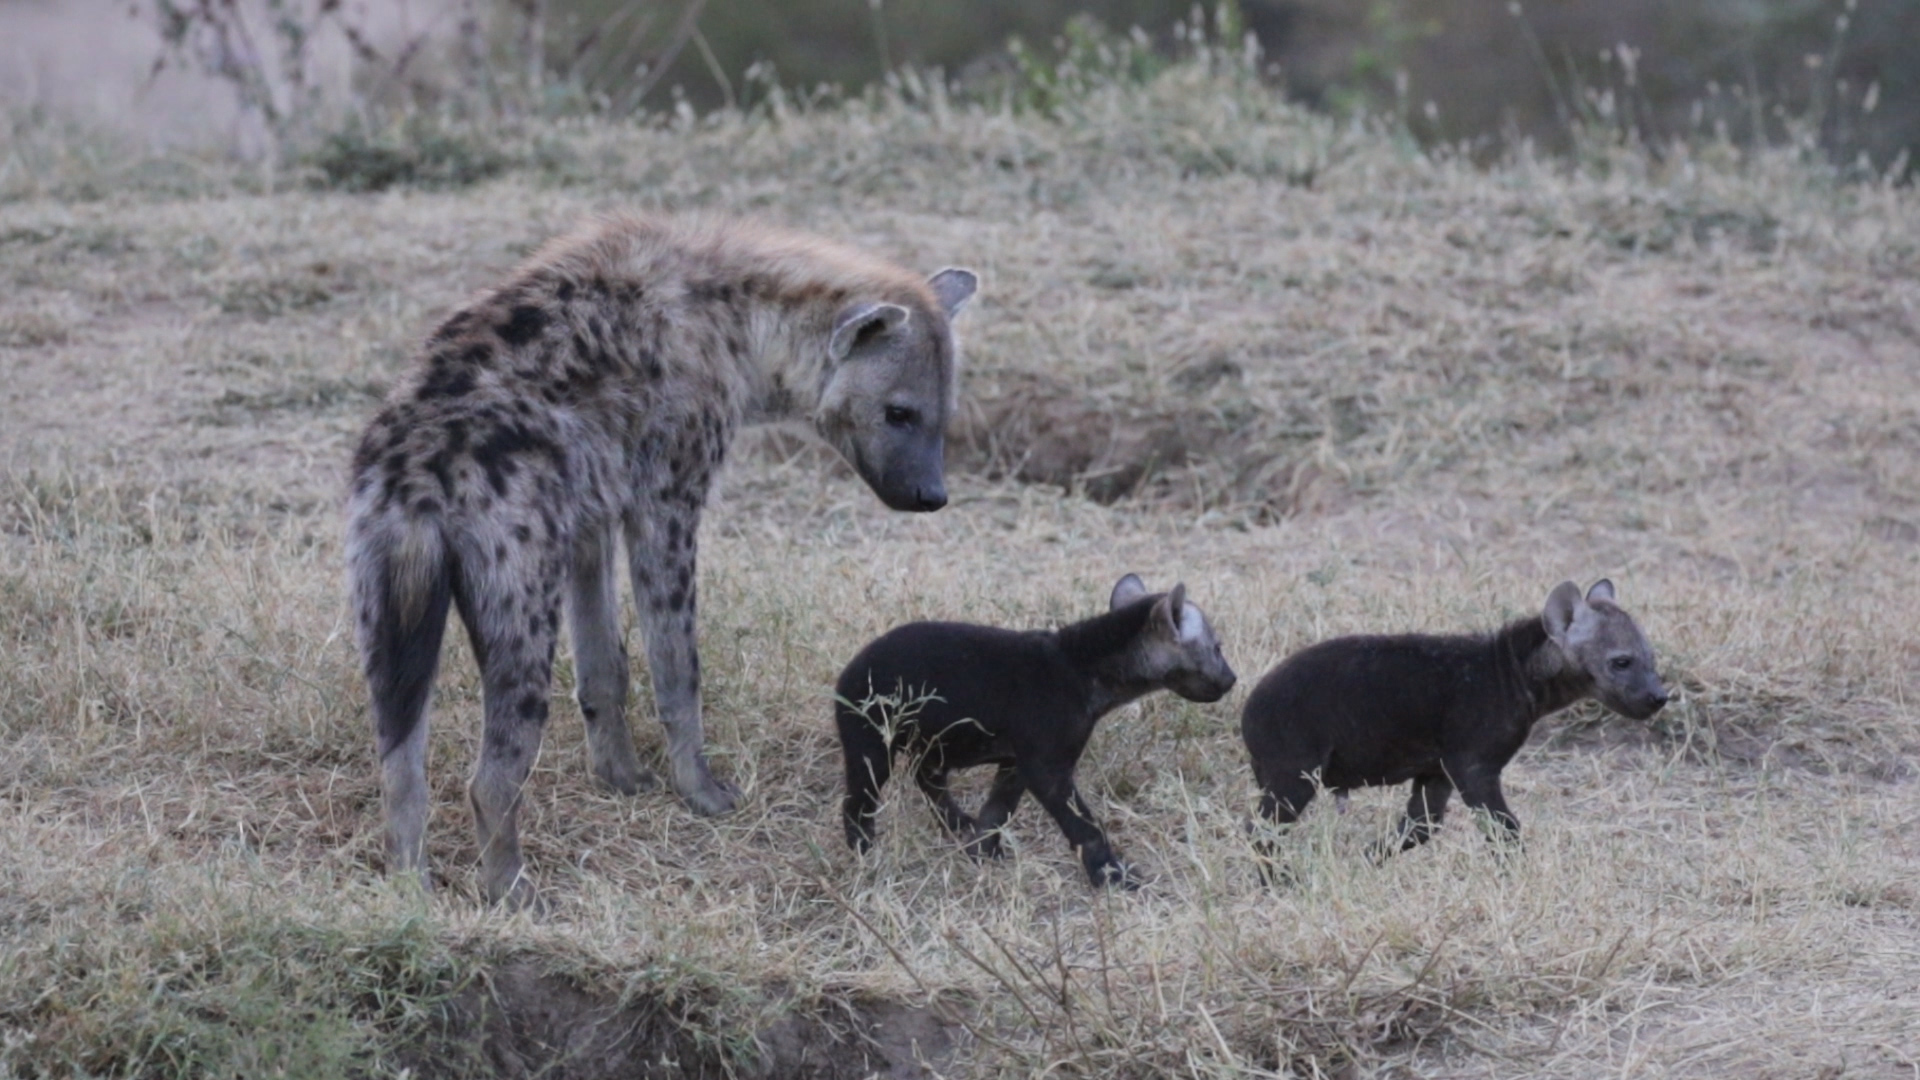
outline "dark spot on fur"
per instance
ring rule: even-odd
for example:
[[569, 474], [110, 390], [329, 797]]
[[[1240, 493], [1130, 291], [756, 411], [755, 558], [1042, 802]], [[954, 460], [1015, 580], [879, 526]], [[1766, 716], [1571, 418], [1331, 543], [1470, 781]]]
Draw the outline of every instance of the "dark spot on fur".
[[687, 594], [684, 587], [677, 587], [669, 594], [668, 605], [673, 612], [682, 612], [687, 606]]
[[433, 473], [440, 485], [444, 496], [449, 499], [453, 498], [455, 485], [452, 470], [452, 457], [449, 449], [444, 448], [427, 459], [426, 468]]
[[508, 548], [504, 542], [500, 542], [495, 545], [494, 554], [496, 561], [505, 561], [508, 555]]
[[422, 400], [462, 397], [474, 390], [476, 383], [472, 368], [460, 365], [448, 358], [437, 358], [417, 393], [417, 397]]
[[575, 294], [575, 286], [571, 281], [561, 282], [556, 292], [557, 299], [564, 303], [573, 301]]
[[513, 532], [514, 538], [522, 543], [530, 542], [531, 536], [531, 532], [528, 526], [522, 524], [514, 526]]
[[473, 459], [486, 471], [490, 484], [498, 495], [506, 495], [508, 479], [517, 471], [516, 455], [531, 452], [553, 453], [555, 448], [549, 440], [521, 424], [508, 424], [493, 431], [473, 448]]
[[507, 345], [514, 347], [524, 346], [540, 335], [547, 325], [547, 315], [537, 306], [522, 304], [511, 309], [508, 320], [495, 326], [495, 332]]
[[683, 531], [681, 523], [677, 518], [669, 518], [667, 525], [667, 533], [668, 547], [673, 550], [677, 550], [682, 546], [683, 538]]
[[689, 286], [689, 298], [697, 303], [731, 304], [734, 298], [735, 289], [732, 283], [720, 280], [696, 281]]
[[485, 367], [492, 364], [494, 357], [493, 348], [483, 341], [470, 346], [459, 356], [462, 362], [475, 367]]

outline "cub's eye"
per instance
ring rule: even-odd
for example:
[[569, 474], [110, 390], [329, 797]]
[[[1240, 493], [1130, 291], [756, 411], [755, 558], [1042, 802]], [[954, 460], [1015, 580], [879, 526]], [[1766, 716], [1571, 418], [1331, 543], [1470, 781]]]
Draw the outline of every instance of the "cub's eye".
[[884, 417], [887, 424], [897, 428], [905, 428], [914, 426], [918, 419], [918, 414], [913, 408], [897, 405], [887, 405], [884, 411]]
[[1613, 670], [1622, 671], [1629, 669], [1633, 666], [1633, 658], [1629, 656], [1617, 656], [1610, 659], [1610, 666]]

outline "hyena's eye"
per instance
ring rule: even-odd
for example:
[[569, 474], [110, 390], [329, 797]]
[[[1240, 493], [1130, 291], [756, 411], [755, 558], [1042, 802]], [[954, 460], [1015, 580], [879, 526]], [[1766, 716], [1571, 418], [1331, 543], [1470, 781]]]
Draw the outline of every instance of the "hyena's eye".
[[1617, 656], [1610, 659], [1610, 667], [1616, 671], [1624, 671], [1630, 669], [1633, 665], [1633, 658], [1630, 656]]
[[894, 405], [887, 405], [884, 410], [884, 417], [887, 424], [897, 428], [909, 428], [915, 426], [918, 420], [918, 411], [906, 406]]

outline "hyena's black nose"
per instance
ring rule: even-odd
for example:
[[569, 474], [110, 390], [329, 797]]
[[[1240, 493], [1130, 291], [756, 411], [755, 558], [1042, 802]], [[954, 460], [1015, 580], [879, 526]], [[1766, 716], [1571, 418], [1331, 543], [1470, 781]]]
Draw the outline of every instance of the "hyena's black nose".
[[927, 512], [936, 511], [944, 507], [948, 500], [943, 486], [929, 487], [916, 487], [914, 491], [914, 501], [913, 510], [919, 512]]
[[1665, 706], [1671, 700], [1668, 691], [1662, 690], [1651, 697], [1651, 703], [1653, 710], [1657, 711]]

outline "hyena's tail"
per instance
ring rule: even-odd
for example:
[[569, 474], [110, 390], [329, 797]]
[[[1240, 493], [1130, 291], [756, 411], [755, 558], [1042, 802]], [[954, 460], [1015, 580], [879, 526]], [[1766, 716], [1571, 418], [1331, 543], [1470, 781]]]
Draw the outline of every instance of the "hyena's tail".
[[422, 719], [437, 666], [453, 592], [455, 564], [437, 521], [389, 518], [378, 523], [356, 520], [350, 529], [349, 570], [364, 669], [369, 684], [377, 744], [382, 759], [412, 738]]

